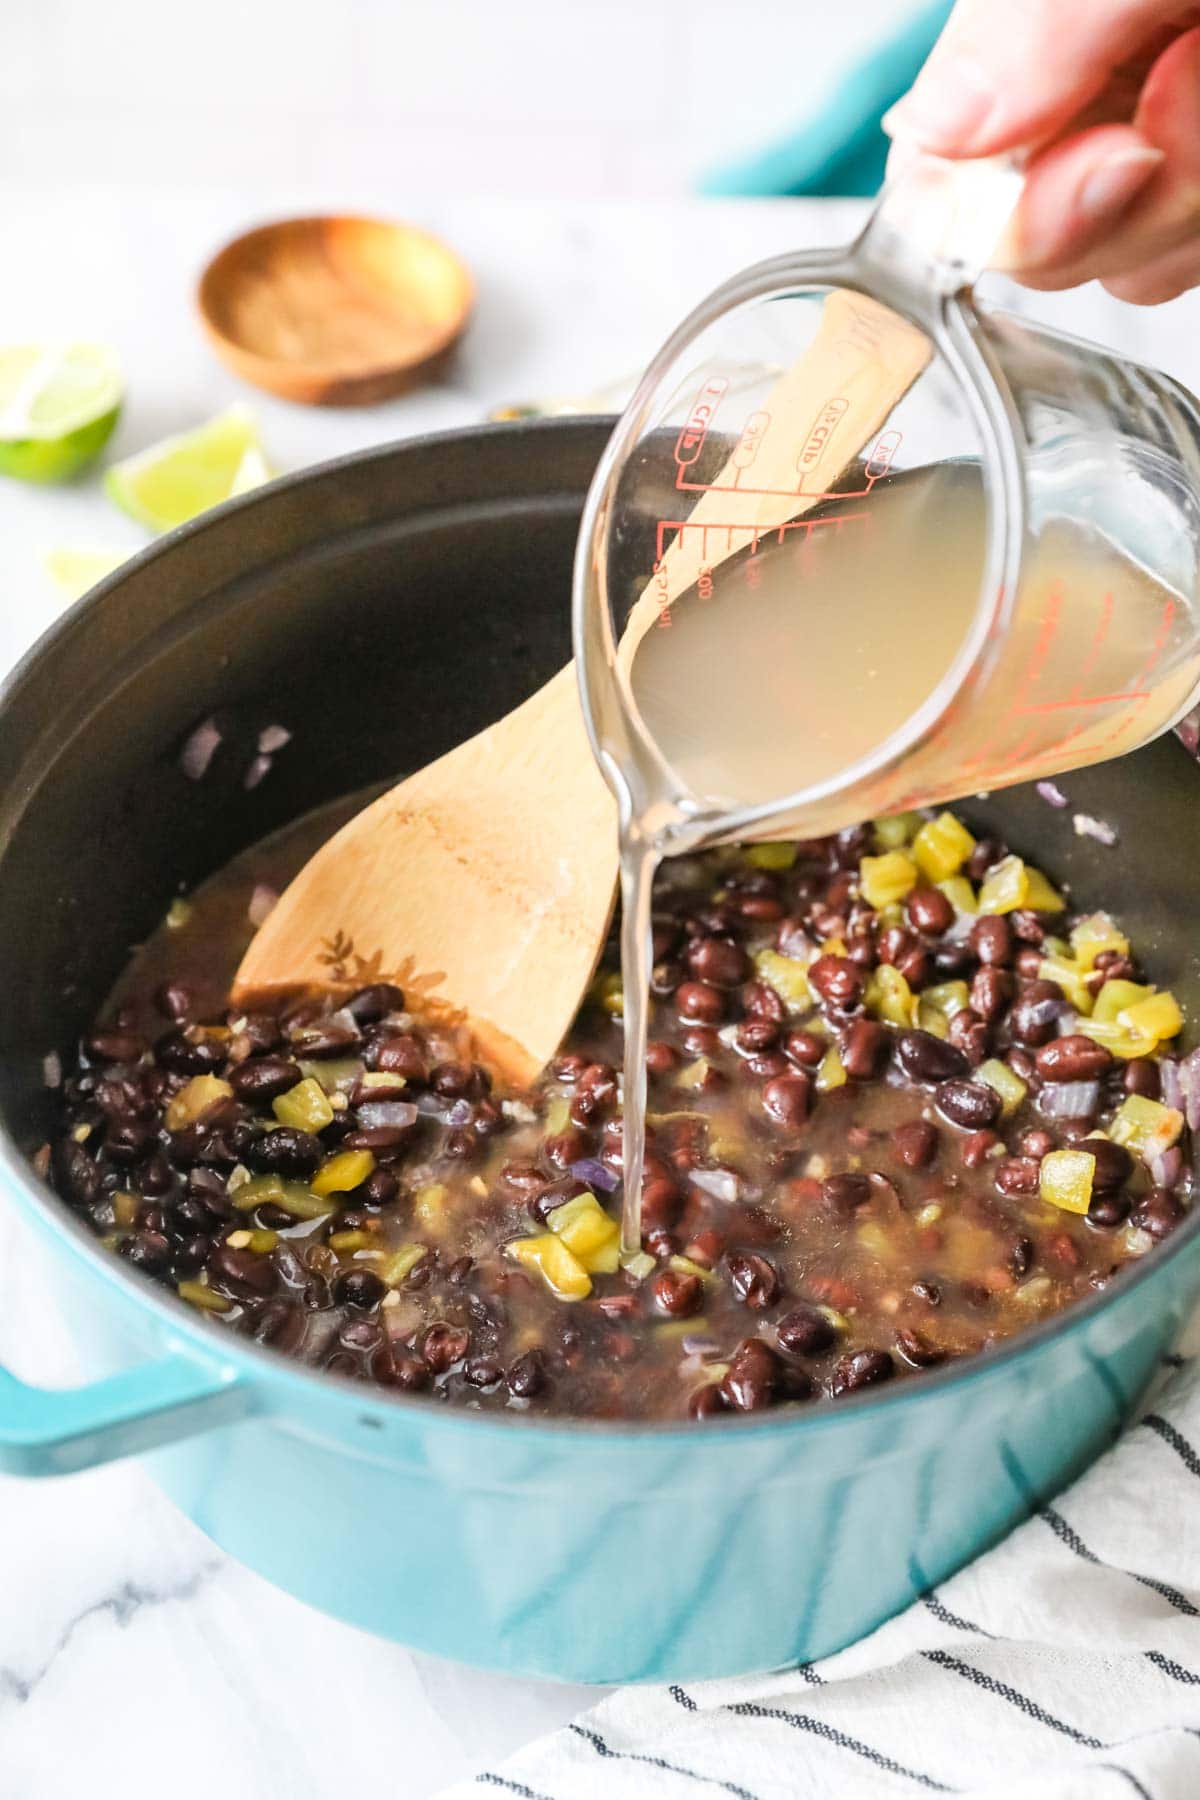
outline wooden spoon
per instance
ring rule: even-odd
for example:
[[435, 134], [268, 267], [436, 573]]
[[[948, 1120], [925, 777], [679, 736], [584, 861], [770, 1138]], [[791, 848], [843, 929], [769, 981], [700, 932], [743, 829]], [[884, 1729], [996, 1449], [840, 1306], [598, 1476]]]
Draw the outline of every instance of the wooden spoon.
[[[243, 960], [232, 992], [235, 1005], [306, 988], [345, 989], [388, 978], [399, 983], [414, 1011], [466, 1022], [484, 1059], [515, 1086], [532, 1081], [556, 1051], [577, 1010], [608, 930], [618, 870], [616, 809], [587, 743], [572, 663], [508, 716], [392, 789], [344, 826], [300, 872], [263, 923]], [[870, 438], [929, 359], [929, 340], [890, 312], [856, 293], [836, 292], [826, 301], [819, 330], [804, 356], [779, 379], [768, 403], [779, 430], [768, 435], [757, 465], [762, 489], [795, 481], [795, 453], [832, 395], [845, 404], [836, 426], [806, 471], [806, 495], [729, 492], [703, 495], [690, 517], [701, 524], [714, 503], [723, 521], [768, 529], [808, 510]], [[699, 568], [693, 543], [701, 534], [687, 533], [666, 551], [668, 605], [694, 585]], [[655, 583], [635, 603], [621, 644], [624, 661], [660, 613], [663, 589]]]
[[201, 276], [197, 297], [202, 324], [218, 355], [243, 379], [291, 400], [316, 404], [363, 404], [389, 397], [410, 383], [417, 368], [446, 350], [463, 330], [473, 301], [473, 283], [463, 263], [441, 241], [411, 226], [356, 215], [298, 218], [262, 226], [233, 240], [214, 257]]

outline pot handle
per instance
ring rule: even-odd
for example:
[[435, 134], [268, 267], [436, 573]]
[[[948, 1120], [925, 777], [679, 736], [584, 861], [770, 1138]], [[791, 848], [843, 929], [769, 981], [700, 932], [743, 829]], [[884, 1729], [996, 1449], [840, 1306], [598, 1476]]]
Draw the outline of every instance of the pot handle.
[[205, 1360], [176, 1346], [153, 1361], [78, 1388], [53, 1391], [28, 1385], [0, 1367], [0, 1472], [30, 1476], [65, 1474], [142, 1452], [245, 1416], [250, 1410], [249, 1387], [227, 1363]]

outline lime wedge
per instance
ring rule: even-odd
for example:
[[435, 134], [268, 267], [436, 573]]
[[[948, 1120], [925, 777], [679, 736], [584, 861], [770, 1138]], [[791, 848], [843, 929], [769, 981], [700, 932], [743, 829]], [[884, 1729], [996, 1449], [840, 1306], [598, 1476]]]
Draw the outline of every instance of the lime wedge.
[[194, 431], [173, 436], [107, 469], [104, 483], [109, 496], [127, 513], [150, 530], [161, 531], [177, 526], [269, 477], [252, 414], [237, 405]]
[[67, 599], [74, 600], [87, 592], [102, 579], [126, 561], [131, 552], [123, 550], [60, 547], [46, 552], [42, 559], [44, 568], [54, 584]]
[[21, 346], [0, 349], [0, 473], [33, 482], [54, 482], [69, 478], [100, 452], [116, 424], [123, 395], [123, 382], [115, 354], [104, 346], [82, 343], [53, 347]]

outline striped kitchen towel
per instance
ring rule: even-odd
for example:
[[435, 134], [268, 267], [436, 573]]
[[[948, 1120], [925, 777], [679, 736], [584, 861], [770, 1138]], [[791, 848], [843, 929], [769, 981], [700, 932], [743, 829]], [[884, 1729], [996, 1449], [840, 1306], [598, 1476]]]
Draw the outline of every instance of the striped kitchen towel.
[[1139, 1422], [1083, 1478], [994, 1549], [865, 1639], [820, 1662], [764, 1677], [619, 1691], [560, 1731], [447, 1791], [441, 1800], [482, 1800], [487, 1793], [529, 1800], [690, 1800], [729, 1795], [738, 1800], [834, 1800], [946, 1793], [998, 1800], [1197, 1800], [1200, 1795], [1200, 1360], [1172, 1357], [1168, 1377]]

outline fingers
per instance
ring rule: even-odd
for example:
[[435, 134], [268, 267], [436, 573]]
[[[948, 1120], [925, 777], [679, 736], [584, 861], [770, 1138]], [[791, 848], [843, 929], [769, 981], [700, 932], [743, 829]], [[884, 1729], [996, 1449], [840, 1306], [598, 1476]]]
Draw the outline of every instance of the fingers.
[[893, 136], [910, 135], [927, 149], [953, 157], [988, 155], [1046, 140], [1057, 134], [1098, 97], [1132, 59], [1179, 26], [1180, 0], [1079, 0], [1065, 8], [1059, 0], [960, 0], [912, 90], [888, 113], [884, 126]]
[[1101, 127], [1075, 134], [1048, 149], [1030, 166], [1022, 199], [997, 263], [1034, 287], [1062, 288], [1097, 277], [1122, 297], [1148, 304], [1180, 292], [1192, 247], [1200, 240], [1200, 28], [1177, 39], [1159, 58], [1146, 80], [1132, 127]]
[[1105, 279], [1103, 285], [1114, 297], [1138, 305], [1158, 305], [1176, 298], [1200, 283], [1200, 242], [1194, 239], [1171, 252], [1132, 271]]
[[1094, 250], [1166, 163], [1165, 153], [1129, 126], [1103, 126], [1079, 133], [1047, 150], [1028, 169], [1020, 202], [992, 260], [992, 266], [1027, 278], [1034, 275], [1054, 276]]

